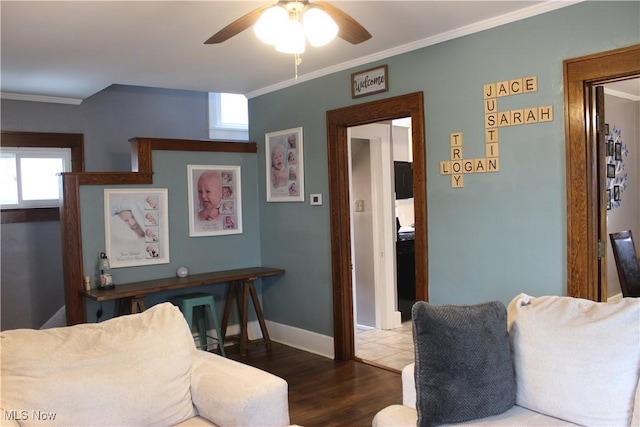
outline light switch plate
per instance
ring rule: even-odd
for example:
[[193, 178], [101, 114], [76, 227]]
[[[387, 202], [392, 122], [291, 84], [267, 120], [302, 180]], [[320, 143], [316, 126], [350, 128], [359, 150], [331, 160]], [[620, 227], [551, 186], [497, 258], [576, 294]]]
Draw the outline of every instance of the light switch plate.
[[310, 205], [322, 205], [322, 194], [311, 194], [310, 197]]

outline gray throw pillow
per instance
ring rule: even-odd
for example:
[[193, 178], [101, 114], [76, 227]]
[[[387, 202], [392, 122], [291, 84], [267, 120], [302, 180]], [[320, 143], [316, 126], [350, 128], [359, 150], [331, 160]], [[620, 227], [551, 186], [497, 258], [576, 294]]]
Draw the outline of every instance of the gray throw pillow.
[[497, 301], [468, 306], [434, 305], [419, 301], [412, 308], [415, 361], [416, 403], [419, 427], [461, 422], [503, 413], [514, 405], [516, 397], [516, 384], [510, 350], [505, 305]]

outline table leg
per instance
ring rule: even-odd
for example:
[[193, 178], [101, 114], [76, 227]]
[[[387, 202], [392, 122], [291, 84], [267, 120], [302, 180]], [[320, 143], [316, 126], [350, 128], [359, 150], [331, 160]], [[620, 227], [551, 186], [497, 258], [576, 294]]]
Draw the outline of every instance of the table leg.
[[248, 336], [248, 309], [249, 293], [248, 289], [246, 285], [244, 285], [241, 292], [242, 294], [242, 301], [241, 305], [239, 304], [241, 320], [240, 323], [240, 351], [242, 356], [246, 356], [246, 351], [249, 343]]
[[[236, 281], [230, 282], [228, 295], [225, 304], [221, 329], [221, 333], [225, 342], [230, 341], [235, 341], [239, 342], [240, 350], [241, 355], [246, 355], [248, 349], [260, 345], [265, 345], [269, 351], [272, 348], [270, 339], [264, 318], [254, 285], [255, 278], [251, 278], [244, 281]], [[250, 340], [248, 334], [249, 300], [252, 301], [262, 333], [262, 338]], [[235, 297], [239, 316], [239, 321], [240, 333], [237, 335], [227, 336], [227, 330], [231, 309]]]
[[237, 281], [233, 281], [229, 283], [229, 288], [224, 310], [221, 328], [221, 334], [225, 342], [228, 340], [232, 340], [236, 338], [239, 340], [239, 335], [227, 336], [227, 330], [229, 322], [231, 310], [234, 298], [236, 299], [238, 311], [240, 318], [242, 314], [242, 308], [240, 302], [240, 288], [241, 284]]
[[144, 296], [139, 296], [131, 298], [131, 313], [140, 313], [145, 311], [146, 307], [144, 301]]
[[266, 325], [259, 301], [257, 295], [254, 284], [254, 280], [247, 280], [245, 284], [245, 293], [247, 288], [251, 296], [256, 313], [262, 333], [264, 343], [269, 351], [272, 349], [271, 342]]
[[119, 316], [129, 314], [140, 313], [146, 310], [146, 306], [144, 302], [144, 296], [135, 296], [137, 297], [118, 298], [116, 305], [116, 316]]

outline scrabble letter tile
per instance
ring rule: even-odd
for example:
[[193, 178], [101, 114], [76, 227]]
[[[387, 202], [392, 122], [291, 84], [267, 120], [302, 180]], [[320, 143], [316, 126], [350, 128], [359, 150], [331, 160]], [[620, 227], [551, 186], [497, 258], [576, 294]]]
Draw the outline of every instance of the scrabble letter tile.
[[509, 83], [509, 90], [511, 95], [514, 95], [523, 93], [522, 83], [523, 85], [523, 79], [516, 79], [514, 80], [510, 80]]
[[495, 83], [491, 83], [489, 84], [485, 84], [483, 87], [484, 95], [484, 99], [493, 98], [497, 97], [496, 96], [496, 85]]
[[546, 106], [542, 106], [538, 108], [538, 121], [540, 122], [544, 122], [553, 121], [553, 107], [550, 105]]
[[489, 99], [485, 99], [484, 103], [485, 105], [484, 111], [485, 109], [485, 114], [493, 113], [497, 112], [497, 102], [495, 98], [491, 98]]
[[507, 96], [510, 94], [509, 91], [509, 81], [504, 81], [502, 82], [497, 82], [496, 85], [497, 96], [500, 97]]
[[475, 168], [474, 169], [476, 173], [482, 173], [487, 172], [487, 158], [480, 158], [474, 160], [475, 164]]
[[497, 113], [492, 113], [490, 114], [486, 114], [485, 117], [485, 128], [493, 128], [497, 127]]
[[499, 170], [499, 159], [500, 158], [497, 157], [493, 158], [488, 158], [487, 161], [487, 171], [490, 172], [498, 172]]
[[474, 164], [473, 160], [464, 160], [463, 163], [463, 169], [464, 173], [473, 173], [474, 171]]
[[452, 174], [462, 174], [462, 160], [459, 160], [455, 161], [451, 161], [451, 168]]
[[524, 123], [526, 124], [530, 124], [537, 123], [538, 121], [538, 108], [533, 107], [535, 108], [526, 108], [523, 110], [524, 118]]
[[489, 128], [485, 130], [485, 142], [488, 143], [498, 142], [498, 128]]
[[510, 121], [511, 119], [509, 110], [505, 112], [502, 112], [498, 113], [498, 119], [497, 117], [499, 127], [509, 126], [511, 125]]
[[490, 144], [486, 144], [486, 157], [491, 158], [500, 156], [499, 155], [499, 144], [497, 143], [488, 143]]
[[523, 91], [524, 93], [533, 92], [537, 91], [537, 76], [530, 76], [532, 77], [527, 77], [523, 79]]
[[462, 147], [451, 147], [451, 160], [462, 160], [463, 157], [462, 152]]
[[450, 136], [450, 143], [451, 147], [460, 146], [462, 146], [462, 133], [460, 132], [456, 132], [458, 133], [451, 133]]
[[452, 175], [451, 178], [451, 186], [454, 188], [461, 188], [464, 186], [463, 183], [463, 175], [461, 174], [459, 175]]
[[451, 174], [451, 161], [441, 161], [440, 164], [440, 174], [443, 175], [447, 175]]

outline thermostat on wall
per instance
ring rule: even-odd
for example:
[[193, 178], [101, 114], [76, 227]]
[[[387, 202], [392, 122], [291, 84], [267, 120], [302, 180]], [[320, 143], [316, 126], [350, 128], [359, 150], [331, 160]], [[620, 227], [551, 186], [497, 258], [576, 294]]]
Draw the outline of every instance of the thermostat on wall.
[[310, 197], [310, 205], [322, 205], [322, 194], [311, 194]]

